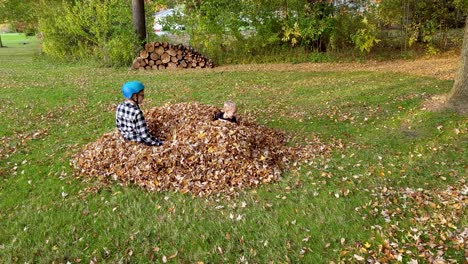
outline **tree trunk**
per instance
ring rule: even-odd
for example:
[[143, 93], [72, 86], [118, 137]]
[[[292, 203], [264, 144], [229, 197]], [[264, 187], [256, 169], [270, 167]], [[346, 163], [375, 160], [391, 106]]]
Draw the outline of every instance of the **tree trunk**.
[[145, 43], [146, 35], [145, 15], [144, 6], [144, 0], [132, 0], [132, 4], [133, 24], [135, 33], [136, 33], [138, 38], [143, 45]]
[[449, 107], [454, 109], [461, 113], [468, 113], [468, 16], [466, 19], [465, 26], [463, 43], [461, 53], [460, 64], [458, 74], [455, 81], [454, 85], [448, 97], [448, 103]]
[[1, 35], [0, 38], [0, 48], [4, 47], [2, 42]]

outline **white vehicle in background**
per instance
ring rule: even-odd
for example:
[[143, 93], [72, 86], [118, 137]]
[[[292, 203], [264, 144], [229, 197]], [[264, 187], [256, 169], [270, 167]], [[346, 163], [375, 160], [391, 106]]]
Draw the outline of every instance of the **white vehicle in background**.
[[[155, 34], [160, 36], [170, 34], [169, 30], [168, 25], [167, 19], [171, 17], [172, 16], [176, 15], [176, 12], [181, 12], [175, 9], [165, 9], [155, 13], [154, 18], [154, 24], [153, 28]], [[185, 28], [182, 26], [177, 24], [173, 26], [172, 30], [182, 30]]]

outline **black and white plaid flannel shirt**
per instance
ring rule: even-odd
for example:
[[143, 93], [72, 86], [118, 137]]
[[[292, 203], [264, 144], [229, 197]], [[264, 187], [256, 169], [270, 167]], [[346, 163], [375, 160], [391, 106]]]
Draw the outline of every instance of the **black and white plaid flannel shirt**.
[[129, 102], [123, 102], [117, 106], [116, 115], [116, 125], [123, 137], [127, 140], [138, 142], [141, 142], [147, 145], [154, 146], [158, 146], [162, 145], [162, 141], [154, 137], [150, 133], [143, 115], [143, 113], [139, 107]]

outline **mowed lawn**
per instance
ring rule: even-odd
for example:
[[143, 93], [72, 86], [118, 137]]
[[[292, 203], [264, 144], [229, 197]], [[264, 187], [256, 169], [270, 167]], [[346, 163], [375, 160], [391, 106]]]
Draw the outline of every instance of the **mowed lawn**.
[[[356, 72], [308, 72], [245, 70], [226, 70], [222, 68], [178, 71], [134, 71], [124, 68], [100, 68], [88, 65], [47, 61], [39, 56], [38, 42], [33, 38], [22, 44], [24, 35], [1, 35], [5, 48], [0, 49], [0, 234], [0, 263], [101, 263], [129, 262], [134, 263], [295, 263], [364, 262], [367, 258], [390, 262], [428, 261], [439, 259], [461, 263], [465, 261], [467, 217], [466, 211], [467, 137], [467, 119], [450, 111], [434, 113], [421, 110], [421, 103], [432, 95], [447, 93], [454, 82], [396, 73]], [[128, 80], [140, 80], [146, 84], [144, 109], [179, 102], [197, 102], [219, 106], [228, 98], [238, 103], [240, 115], [254, 115], [260, 124], [284, 131], [292, 137], [290, 144], [306, 145], [309, 139], [316, 137], [328, 144], [340, 139], [345, 147], [296, 166], [285, 172], [279, 182], [242, 192], [239, 197], [218, 197], [200, 198], [174, 192], [152, 193], [133, 187], [122, 187], [117, 184], [93, 189], [96, 183], [79, 177], [70, 167], [70, 160], [83, 146], [114, 129], [114, 106], [123, 100], [119, 88]]]

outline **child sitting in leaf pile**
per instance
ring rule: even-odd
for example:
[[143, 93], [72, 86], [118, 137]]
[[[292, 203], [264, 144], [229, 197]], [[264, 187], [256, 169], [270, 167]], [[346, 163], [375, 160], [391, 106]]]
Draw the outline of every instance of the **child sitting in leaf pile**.
[[139, 106], [144, 101], [144, 85], [138, 81], [132, 81], [125, 83], [122, 87], [122, 91], [125, 101], [117, 106], [116, 113], [116, 125], [122, 135], [126, 140], [143, 143], [148, 146], [161, 146], [163, 142], [152, 135], [151, 135], [142, 112]]
[[237, 111], [237, 108], [235, 103], [231, 101], [226, 101], [224, 104], [223, 111], [216, 113], [214, 117], [214, 120], [220, 120], [230, 122], [238, 124], [236, 123], [238, 122], [235, 115]]

